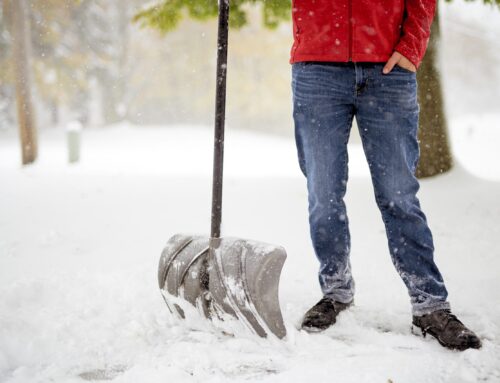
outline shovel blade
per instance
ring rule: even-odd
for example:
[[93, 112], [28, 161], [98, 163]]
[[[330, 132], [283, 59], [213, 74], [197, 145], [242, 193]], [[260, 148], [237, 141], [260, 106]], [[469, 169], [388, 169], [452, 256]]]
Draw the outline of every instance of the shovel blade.
[[210, 293], [214, 301], [227, 312], [237, 317], [260, 336], [265, 337], [271, 332], [279, 338], [283, 338], [286, 334], [279, 302], [279, 281], [282, 268], [286, 258], [286, 250], [282, 247], [250, 240], [234, 238], [211, 239], [211, 263], [209, 271], [210, 275], [209, 279]]
[[169, 294], [163, 294], [169, 309], [184, 318], [183, 310], [177, 305], [169, 303], [167, 296], [171, 295], [183, 298], [195, 306], [208, 318], [216, 317], [220, 311], [230, 314], [240, 320], [259, 336], [265, 337], [271, 333], [282, 339], [286, 334], [279, 303], [279, 279], [286, 256], [285, 248], [264, 243], [236, 238], [211, 239], [200, 236], [177, 234], [169, 240], [161, 256], [158, 272], [158, 280], [161, 291]]
[[201, 310], [204, 315], [208, 317], [210, 316], [207, 306], [206, 299], [206, 295], [208, 291], [208, 277], [207, 270], [208, 248], [208, 238], [200, 236], [177, 234], [170, 238], [165, 247], [160, 258], [158, 273], [158, 281], [160, 289], [167, 305], [169, 309], [172, 313], [177, 314], [184, 318], [184, 313], [181, 307], [174, 303], [169, 301], [168, 296], [180, 297], [184, 299]]

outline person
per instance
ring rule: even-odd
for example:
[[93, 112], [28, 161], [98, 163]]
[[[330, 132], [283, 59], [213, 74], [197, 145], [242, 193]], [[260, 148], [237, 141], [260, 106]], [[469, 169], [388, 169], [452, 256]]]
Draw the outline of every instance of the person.
[[293, 116], [299, 165], [307, 181], [310, 233], [314, 250], [320, 264], [319, 277], [323, 298], [305, 314], [301, 327], [307, 331], [322, 331], [335, 323], [338, 314], [352, 306], [355, 288], [349, 259], [350, 235], [344, 198], [348, 176], [348, 161], [347, 144], [354, 115], [357, 122], [375, 193], [375, 198], [384, 222], [392, 261], [408, 290], [412, 305], [413, 325], [423, 333], [432, 335], [446, 348], [462, 350], [481, 347], [481, 340], [451, 312], [444, 281], [434, 261], [433, 238], [416, 194], [420, 186], [415, 174], [419, 153], [417, 134], [420, 107], [418, 103], [416, 73], [426, 51], [437, 0], [292, 0], [292, 14], [294, 39], [290, 54], [292, 73]]

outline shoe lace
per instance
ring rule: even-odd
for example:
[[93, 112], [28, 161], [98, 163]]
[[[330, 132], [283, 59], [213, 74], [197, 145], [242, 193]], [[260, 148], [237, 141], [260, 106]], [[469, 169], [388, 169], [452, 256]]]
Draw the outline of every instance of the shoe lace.
[[333, 301], [330, 298], [324, 297], [314, 306], [314, 312], [317, 313], [321, 313], [332, 306], [334, 306], [333, 307], [335, 311], [335, 306]]
[[[449, 309], [443, 309], [445, 310], [441, 310], [436, 314], [440, 317], [445, 319], [445, 323], [442, 327], [444, 330], [450, 323], [454, 322], [458, 323], [462, 326], [463, 324], [454, 314], [453, 315]], [[431, 323], [431, 324], [422, 328], [422, 333], [424, 337], [427, 335], [428, 331], [434, 328], [436, 328], [436, 325]]]
[[323, 297], [317, 304], [316, 306], [319, 308], [320, 307], [322, 308], [326, 306], [332, 305], [333, 303], [331, 299], [326, 297]]

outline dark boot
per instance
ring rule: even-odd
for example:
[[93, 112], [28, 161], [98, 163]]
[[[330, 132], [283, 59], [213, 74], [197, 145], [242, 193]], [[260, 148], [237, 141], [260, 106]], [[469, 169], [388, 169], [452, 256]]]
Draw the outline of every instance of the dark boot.
[[335, 301], [324, 296], [319, 302], [306, 312], [302, 322], [301, 328], [308, 332], [319, 332], [324, 330], [336, 323], [336, 319], [339, 313], [352, 305], [352, 302], [347, 304]]
[[429, 334], [436, 338], [441, 345], [447, 348], [462, 351], [471, 348], [477, 349], [481, 348], [481, 342], [479, 338], [452, 314], [450, 310], [438, 310], [422, 316], [413, 316], [413, 325], [417, 327], [421, 330], [424, 337]]

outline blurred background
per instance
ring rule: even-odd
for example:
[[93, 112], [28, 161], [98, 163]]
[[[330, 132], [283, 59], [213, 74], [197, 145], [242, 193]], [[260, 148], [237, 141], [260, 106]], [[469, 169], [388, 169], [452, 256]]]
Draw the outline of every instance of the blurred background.
[[[133, 17], [150, 4], [140, 0], [25, 0], [26, 36], [30, 43], [27, 50], [36, 128], [41, 132], [66, 126], [70, 121], [78, 121], [85, 127], [99, 128], [122, 122], [139, 126], [184, 124], [210, 127], [213, 121], [216, 25], [214, 17], [200, 22], [185, 16], [175, 29], [163, 34], [153, 28], [141, 27], [144, 22], [132, 22]], [[285, 19], [274, 29], [263, 27], [261, 3], [243, 5], [247, 18], [247, 24], [230, 32], [227, 122], [232, 129], [250, 129], [290, 136], [292, 132], [289, 52], [291, 45], [291, 24]], [[439, 2], [441, 37], [439, 43], [437, 68], [441, 74], [446, 113], [450, 121], [466, 115], [498, 112], [500, 95], [500, 13], [499, 8], [479, 1], [471, 2], [456, 1], [449, 3]], [[16, 76], [11, 60], [14, 53], [9, 18], [13, 17], [5, 0], [0, 17], [0, 131], [12, 132], [17, 129], [15, 80]]]
[[[31, 23], [29, 57], [33, 74], [33, 100], [35, 104], [39, 129], [58, 127], [76, 119], [86, 126], [97, 127], [124, 121], [138, 125], [197, 124], [212, 125], [214, 98], [216, 23], [215, 18], [203, 22], [184, 19], [176, 29], [164, 35], [150, 28], [142, 28], [131, 20], [144, 6], [146, 1], [134, 0], [112, 0], [54, 1], [31, 0], [27, 1], [26, 16]], [[290, 24], [284, 23], [272, 32], [261, 26], [261, 13], [258, 6], [247, 6], [248, 22], [245, 27], [231, 33], [228, 93], [228, 122], [236, 128], [259, 129], [285, 133], [290, 130], [290, 104], [288, 52], [291, 46]], [[12, 40], [8, 28], [8, 14], [4, 11], [0, 18], [0, 82], [0, 125], [2, 130], [16, 129], [15, 94], [13, 69], [9, 62], [12, 51]]]

